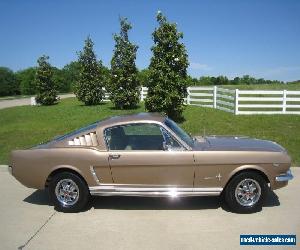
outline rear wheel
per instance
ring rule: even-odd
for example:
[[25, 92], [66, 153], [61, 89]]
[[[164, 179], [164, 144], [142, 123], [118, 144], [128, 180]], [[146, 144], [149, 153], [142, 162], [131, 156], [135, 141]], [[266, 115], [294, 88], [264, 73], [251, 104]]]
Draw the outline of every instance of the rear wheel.
[[230, 181], [225, 190], [225, 200], [228, 205], [232, 211], [239, 213], [251, 213], [259, 211], [262, 209], [263, 203], [266, 197], [268, 187], [266, 182], [264, 178], [259, 174], [255, 172], [243, 172], [238, 174]]
[[55, 175], [52, 179], [49, 185], [49, 191], [50, 197], [53, 202], [55, 206], [59, 211], [66, 212], [77, 212], [82, 210], [86, 205], [89, 199], [90, 195], [88, 188], [86, 184], [81, 177], [73, 173], [67, 172], [63, 172]]

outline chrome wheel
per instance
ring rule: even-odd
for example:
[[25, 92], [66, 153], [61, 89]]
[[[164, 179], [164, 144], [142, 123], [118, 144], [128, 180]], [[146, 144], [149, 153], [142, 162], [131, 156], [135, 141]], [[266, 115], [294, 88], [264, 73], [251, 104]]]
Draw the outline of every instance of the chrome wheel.
[[55, 194], [58, 201], [64, 206], [71, 206], [75, 204], [78, 201], [79, 197], [79, 189], [77, 185], [73, 180], [69, 179], [61, 179], [57, 184], [55, 188]]
[[261, 188], [259, 184], [256, 180], [248, 178], [243, 180], [237, 185], [237, 186], [235, 190], [235, 197], [237, 202], [241, 205], [247, 207], [252, 206], [257, 203], [260, 198], [261, 194]]

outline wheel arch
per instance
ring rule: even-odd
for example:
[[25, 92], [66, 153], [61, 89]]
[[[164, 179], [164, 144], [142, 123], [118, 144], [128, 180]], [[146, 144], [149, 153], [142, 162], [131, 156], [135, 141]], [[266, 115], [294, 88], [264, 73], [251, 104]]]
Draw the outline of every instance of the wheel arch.
[[80, 177], [85, 183], [88, 187], [88, 185], [80, 170], [72, 166], [68, 166], [64, 165], [62, 166], [58, 166], [53, 169], [52, 170], [48, 176], [45, 182], [45, 188], [48, 188], [49, 183], [50, 183], [52, 178], [56, 175], [63, 172], [67, 172], [72, 173]]
[[231, 173], [228, 177], [226, 181], [226, 183], [223, 189], [224, 190], [225, 190], [227, 186], [234, 177], [241, 173], [246, 172], [254, 172], [258, 174], [263, 177], [266, 182], [267, 183], [271, 183], [268, 175], [265, 170], [261, 167], [256, 165], [245, 165], [237, 168], [233, 171]]

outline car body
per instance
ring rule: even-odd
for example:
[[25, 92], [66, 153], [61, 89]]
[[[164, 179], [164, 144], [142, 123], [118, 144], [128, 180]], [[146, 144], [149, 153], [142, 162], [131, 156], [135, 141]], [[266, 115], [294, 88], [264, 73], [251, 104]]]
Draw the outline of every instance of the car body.
[[[59, 182], [61, 178], [55, 178], [63, 173], [72, 174], [71, 178], [64, 178], [72, 181], [72, 176], [76, 176], [83, 182], [78, 184], [75, 180], [71, 189], [80, 189], [80, 185], [84, 186], [84, 193], [94, 195], [159, 196], [214, 196], [223, 194], [235, 177], [247, 173], [253, 174], [260, 178], [243, 178], [251, 183], [239, 183], [241, 192], [235, 187], [235, 197], [249, 197], [252, 189], [259, 190], [259, 197], [263, 194], [262, 186], [268, 186], [273, 190], [286, 186], [292, 178], [290, 170], [291, 160], [285, 149], [274, 142], [243, 137], [209, 136], [192, 138], [171, 120], [167, 117], [156, 113], [141, 113], [133, 115], [116, 116], [95, 123], [81, 129], [26, 150], [12, 150], [10, 166], [13, 176], [24, 185], [30, 188], [40, 189], [49, 188], [58, 207], [65, 211], [78, 210], [74, 208], [75, 204], [70, 205], [64, 198], [65, 196], [70, 200], [75, 197], [75, 192], [70, 191], [71, 182]], [[253, 211], [253, 204], [239, 207], [238, 211]], [[56, 181], [56, 186], [51, 186], [54, 180]], [[63, 185], [58, 189], [57, 185]]]

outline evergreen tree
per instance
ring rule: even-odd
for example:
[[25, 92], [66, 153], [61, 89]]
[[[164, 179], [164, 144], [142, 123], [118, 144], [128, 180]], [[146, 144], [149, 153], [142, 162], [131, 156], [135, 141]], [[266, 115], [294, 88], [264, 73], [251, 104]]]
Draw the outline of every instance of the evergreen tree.
[[128, 32], [132, 27], [126, 18], [120, 18], [120, 23], [121, 29], [120, 34], [114, 34], [115, 45], [114, 52], [111, 62], [111, 80], [109, 85], [110, 97], [116, 108], [124, 109], [129, 108], [135, 107], [139, 101], [139, 83], [137, 75], [137, 69], [135, 64], [136, 54], [138, 47], [130, 42], [128, 38]]
[[156, 18], [159, 24], [159, 27], [155, 29], [152, 35], [154, 41], [154, 45], [151, 49], [153, 54], [149, 68], [149, 82], [148, 86], [149, 88], [147, 97], [145, 101], [146, 109], [150, 111], [163, 112], [173, 119], [178, 120], [182, 118], [183, 107], [184, 102], [183, 98], [187, 96], [186, 87], [186, 82], [188, 62], [188, 56], [184, 44], [179, 42], [183, 37], [183, 33], [177, 31], [177, 25], [173, 23], [168, 22], [165, 16], [159, 11]]
[[44, 55], [37, 59], [38, 65], [38, 66], [36, 70], [35, 82], [37, 95], [36, 98], [37, 103], [41, 104], [42, 105], [52, 105], [56, 103], [57, 103], [58, 98], [57, 96], [57, 92], [55, 84], [53, 80], [53, 71], [52, 67], [48, 61], [49, 57], [45, 55]]
[[79, 57], [78, 61], [80, 66], [79, 67], [79, 78], [75, 88], [75, 93], [78, 99], [83, 102], [87, 105], [94, 105], [99, 104], [102, 102], [105, 93], [103, 89], [105, 85], [104, 78], [102, 73], [103, 69], [101, 61], [97, 61], [96, 56], [93, 49], [93, 42], [89, 36], [85, 41], [85, 45], [83, 51], [79, 52]]

